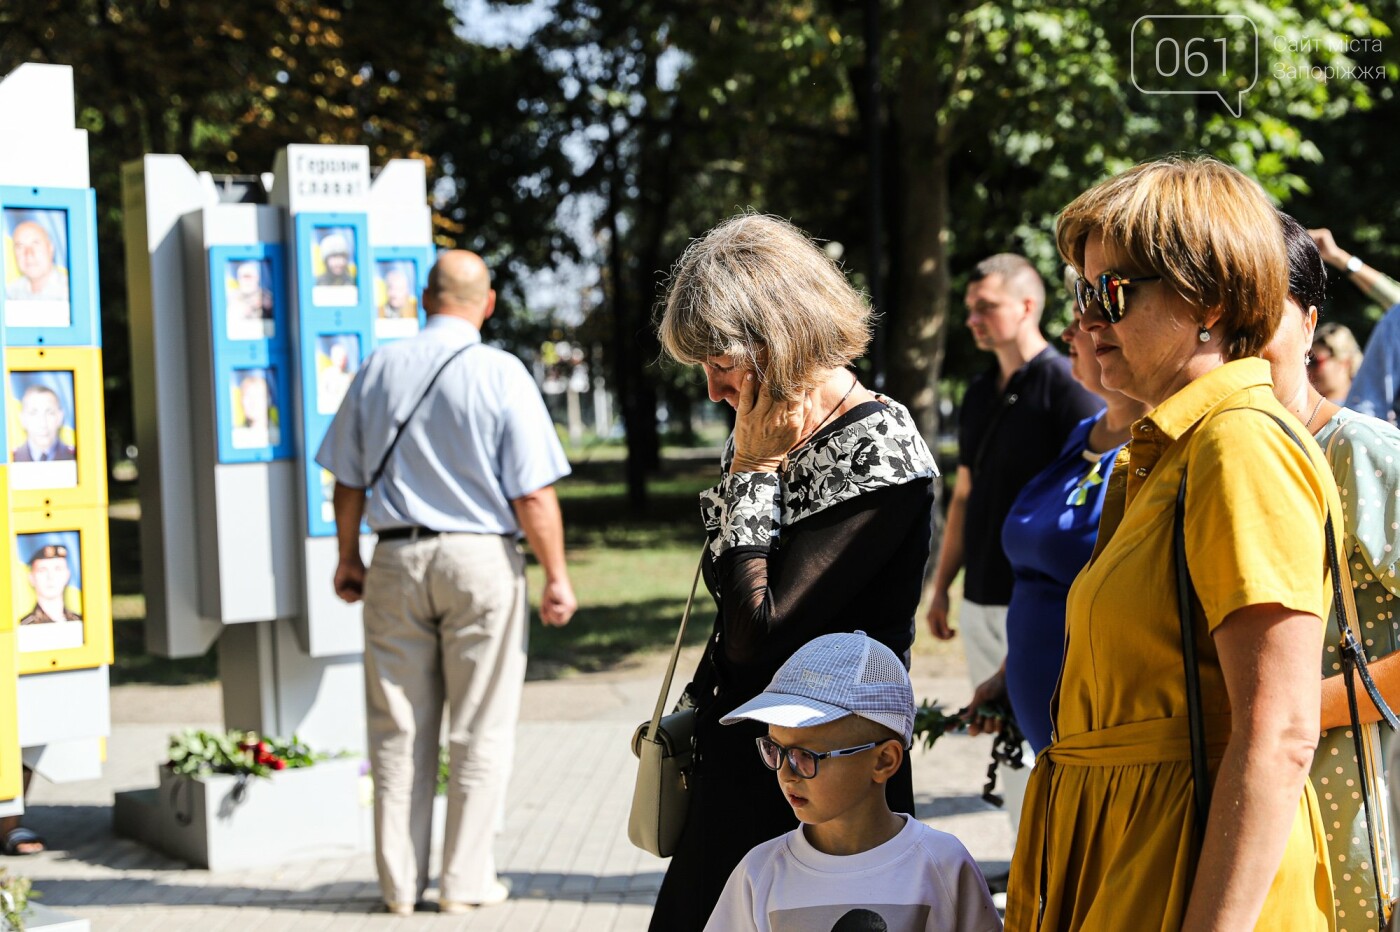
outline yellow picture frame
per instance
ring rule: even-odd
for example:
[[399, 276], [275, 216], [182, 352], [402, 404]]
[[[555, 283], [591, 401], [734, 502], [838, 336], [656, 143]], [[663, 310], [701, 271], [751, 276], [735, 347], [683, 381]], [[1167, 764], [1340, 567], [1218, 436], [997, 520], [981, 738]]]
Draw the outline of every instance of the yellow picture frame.
[[[15, 628], [17, 619], [0, 616], [0, 799], [11, 800], [23, 795], [22, 761], [18, 735], [17, 683], [18, 675]], [[8, 479], [8, 469], [0, 464], [0, 535], [0, 539], [8, 539], [10, 522]], [[9, 604], [11, 583], [8, 575], [0, 574], [0, 604]]]
[[18, 735], [18, 713], [17, 686], [18, 676], [15, 631], [0, 631], [0, 800], [11, 800], [21, 797], [23, 793], [22, 756]]
[[[10, 617], [6, 620], [13, 634], [19, 675], [96, 667], [113, 663], [109, 532], [105, 505], [80, 508], [12, 512], [10, 535]], [[55, 589], [63, 607], [44, 609], [44, 586], [54, 587], [55, 576], [64, 576]], [[81, 622], [80, 630], [68, 626]], [[37, 614], [42, 620], [28, 621]]]
[[[37, 511], [107, 504], [105, 420], [101, 352], [100, 347], [10, 347], [5, 349], [6, 450], [2, 452], [10, 472], [11, 505], [15, 510]], [[43, 428], [51, 439], [47, 455], [56, 462], [36, 462], [27, 439], [30, 435], [25, 423], [36, 433]], [[42, 427], [29, 420], [33, 416]]]

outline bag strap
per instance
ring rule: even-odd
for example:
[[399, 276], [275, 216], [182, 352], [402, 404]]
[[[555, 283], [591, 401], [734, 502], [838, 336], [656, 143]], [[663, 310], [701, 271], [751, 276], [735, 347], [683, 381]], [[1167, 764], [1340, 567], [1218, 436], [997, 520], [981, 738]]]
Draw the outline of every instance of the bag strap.
[[658, 744], [662, 743], [658, 737], [660, 723], [676, 669], [684, 635], [691, 612], [705, 558], [705, 550], [708, 545], [703, 550], [698, 564], [673, 648], [650, 723], [644, 736], [645, 740]]
[[[1369, 845], [1372, 856], [1372, 871], [1378, 915], [1382, 913], [1387, 900], [1383, 891], [1381, 876], [1382, 859], [1377, 830], [1376, 802], [1372, 791], [1361, 727], [1355, 680], [1358, 674], [1377, 709], [1388, 726], [1394, 731], [1400, 724], [1375, 685], [1367, 668], [1367, 658], [1350, 625], [1347, 609], [1350, 604], [1354, 610], [1354, 601], [1348, 600], [1350, 582], [1341, 566], [1332, 517], [1330, 511], [1325, 526], [1326, 540], [1333, 593], [1334, 612], [1340, 640], [1339, 651], [1348, 701], [1351, 729]], [[1282, 419], [1268, 412], [1262, 412], [1270, 415], [1302, 449], [1306, 450], [1301, 440]]]
[[382, 476], [392, 455], [402, 436], [403, 429], [412, 419], [447, 367], [456, 359], [475, 346], [480, 345], [479, 341], [467, 344], [454, 351], [446, 358], [426, 381], [417, 399], [404, 418], [395, 425], [392, 437], [379, 463], [365, 488], [370, 489], [374, 487]]
[[[1334, 613], [1341, 642], [1340, 652], [1349, 696], [1354, 734], [1359, 732], [1359, 717], [1354, 694], [1355, 684], [1351, 672], [1347, 668], [1349, 662], [1387, 725], [1393, 730], [1400, 729], [1400, 721], [1384, 699], [1369, 673], [1368, 661], [1350, 623], [1347, 611], [1349, 605], [1354, 613], [1354, 602], [1341, 583], [1351, 578], [1340, 562], [1333, 517], [1329, 512], [1325, 528], [1326, 540], [1335, 607]], [[1283, 419], [1269, 412], [1260, 411], [1275, 420], [1288, 436], [1306, 453], [1306, 448], [1302, 441]]]
[[1177, 597], [1184, 665], [1194, 797], [1196, 805], [1195, 832], [1198, 847], [1204, 843], [1211, 795], [1204, 729], [1204, 721], [1192, 606], [1194, 591], [1190, 578], [1186, 555], [1184, 526], [1187, 483], [1187, 474], [1184, 468], [1175, 503], [1173, 530], [1173, 549], [1177, 587]]
[[[1372, 862], [1377, 905], [1387, 902], [1381, 882], [1381, 851], [1376, 830], [1376, 806], [1370, 784], [1356, 694], [1355, 678], [1359, 678], [1385, 723], [1393, 730], [1400, 728], [1400, 721], [1380, 693], [1369, 673], [1366, 657], [1348, 620], [1348, 605], [1354, 613], [1354, 603], [1349, 597], [1349, 577], [1340, 561], [1333, 515], [1329, 509], [1324, 522], [1326, 546], [1333, 593], [1334, 615], [1339, 633], [1342, 674], [1347, 692], [1351, 727]], [[1174, 551], [1178, 584], [1178, 603], [1182, 618], [1183, 655], [1185, 659], [1189, 724], [1191, 732], [1192, 767], [1197, 805], [1196, 829], [1199, 843], [1203, 841], [1210, 796], [1201, 705], [1199, 674], [1195, 661], [1194, 625], [1190, 613], [1190, 602], [1193, 592], [1185, 557], [1184, 526], [1186, 475], [1184, 470], [1177, 499], [1174, 527]], [[1250, 408], [1273, 419], [1290, 439], [1307, 455], [1306, 445], [1291, 427], [1279, 416], [1261, 409]]]

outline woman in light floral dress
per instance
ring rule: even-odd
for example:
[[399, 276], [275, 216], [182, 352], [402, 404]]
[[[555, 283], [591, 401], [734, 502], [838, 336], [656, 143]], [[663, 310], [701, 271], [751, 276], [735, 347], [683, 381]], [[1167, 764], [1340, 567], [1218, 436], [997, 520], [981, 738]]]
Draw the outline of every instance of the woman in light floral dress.
[[[1335, 476], [1342, 503], [1340, 557], [1348, 563], [1354, 589], [1357, 618], [1350, 619], [1356, 636], [1364, 643], [1368, 660], [1378, 661], [1394, 653], [1397, 646], [1397, 622], [1393, 612], [1400, 603], [1400, 431], [1388, 423], [1327, 401], [1308, 381], [1306, 360], [1326, 285], [1326, 273], [1314, 241], [1293, 218], [1281, 214], [1289, 252], [1290, 296], [1279, 329], [1263, 355], [1270, 361], [1277, 398], [1305, 424], [1323, 450]], [[1338, 932], [1357, 932], [1383, 927], [1382, 910], [1377, 908], [1373, 862], [1362, 803], [1348, 701], [1342, 677], [1336, 619], [1329, 619], [1323, 658], [1322, 733], [1310, 775], [1320, 804], [1331, 862]], [[1393, 895], [1393, 840], [1385, 829], [1389, 799], [1373, 787], [1373, 813], [1378, 820], [1383, 889]], [[1365, 742], [1380, 742], [1379, 762], [1384, 763], [1393, 736], [1387, 727], [1375, 725], [1380, 715], [1357, 684]], [[1387, 663], [1375, 663], [1371, 670], [1390, 705], [1400, 705], [1400, 654]]]

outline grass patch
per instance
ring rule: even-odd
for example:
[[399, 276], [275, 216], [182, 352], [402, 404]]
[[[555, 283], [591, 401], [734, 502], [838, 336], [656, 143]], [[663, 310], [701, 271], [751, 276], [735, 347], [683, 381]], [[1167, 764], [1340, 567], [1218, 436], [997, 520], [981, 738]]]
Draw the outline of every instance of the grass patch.
[[[604, 456], [574, 461], [574, 474], [558, 485], [565, 523], [570, 572], [581, 608], [568, 627], [544, 628], [535, 612], [531, 620], [530, 678], [541, 679], [616, 668], [641, 654], [668, 650], [673, 642], [703, 541], [696, 495], [719, 479], [715, 451], [669, 451], [659, 474], [650, 480], [648, 507], [642, 515], [631, 514], [626, 503], [625, 461], [613, 455], [616, 447], [598, 446], [589, 451]], [[115, 489], [109, 523], [112, 545], [115, 666], [111, 669], [113, 683], [190, 684], [217, 680], [217, 646], [202, 657], [174, 660], [147, 654], [144, 642], [145, 602], [140, 574], [139, 527], [134, 488]], [[923, 621], [925, 605], [916, 614], [915, 664], [923, 669], [959, 666], [963, 649], [959, 639], [941, 643], [928, 635]], [[689, 644], [703, 643], [712, 628], [714, 603], [702, 586], [686, 639]], [[532, 599], [537, 603], [543, 580], [539, 568], [532, 563], [527, 571]], [[960, 592], [960, 581], [951, 598], [956, 614]]]
[[[704, 539], [699, 517], [697, 494], [718, 480], [717, 458], [714, 452], [667, 456], [660, 473], [649, 482], [648, 508], [642, 516], [633, 515], [627, 510], [623, 462], [576, 463], [574, 474], [558, 486], [564, 516], [570, 573], [581, 608], [572, 622], [564, 628], [545, 628], [532, 619], [530, 661], [532, 678], [566, 675], [572, 671], [596, 671], [618, 666], [634, 654], [670, 648], [675, 636]], [[711, 629], [715, 604], [701, 586], [686, 643], [702, 643]], [[533, 563], [528, 571], [532, 597], [537, 599], [544, 576]]]
[[[634, 551], [595, 548], [571, 554], [571, 576], [581, 607], [570, 624], [562, 628], [543, 627], [533, 617], [530, 635], [530, 678], [550, 678], [574, 672], [593, 672], [615, 667], [637, 653], [670, 648], [679, 624], [699, 554], [698, 544], [695, 550], [668, 547]], [[709, 634], [715, 605], [702, 585], [687, 633], [686, 643], [702, 643]], [[527, 569], [532, 597], [537, 598], [544, 579], [537, 565]]]
[[[574, 461], [574, 473], [557, 486], [564, 516], [570, 573], [582, 608], [570, 625], [561, 629], [545, 628], [532, 616], [530, 676], [540, 678], [607, 669], [627, 661], [633, 654], [668, 649], [673, 642], [703, 540], [696, 495], [719, 479], [716, 452], [679, 451], [665, 458], [659, 474], [650, 479], [648, 507], [642, 515], [631, 514], [627, 504], [624, 462], [614, 445], [588, 448], [584, 459]], [[140, 567], [139, 516], [134, 484], [113, 485], [109, 521], [111, 539], [115, 662], [111, 682], [180, 685], [217, 680], [217, 645], [202, 657], [175, 660], [153, 656], [144, 649], [145, 607]], [[687, 642], [700, 643], [708, 635], [713, 618], [714, 604], [702, 587]], [[529, 570], [531, 596], [537, 601], [543, 576], [533, 564]]]

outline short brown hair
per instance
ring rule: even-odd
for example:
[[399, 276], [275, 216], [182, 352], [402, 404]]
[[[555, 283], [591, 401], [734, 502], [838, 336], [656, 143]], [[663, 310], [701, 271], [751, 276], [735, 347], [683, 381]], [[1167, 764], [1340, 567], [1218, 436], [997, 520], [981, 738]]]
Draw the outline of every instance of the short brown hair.
[[981, 260], [975, 267], [969, 278], [969, 284], [991, 277], [997, 277], [1010, 295], [1016, 298], [1030, 298], [1033, 302], [1035, 315], [1042, 314], [1045, 305], [1046, 297], [1044, 282], [1036, 268], [1025, 257], [1011, 253], [1000, 253]]
[[745, 213], [725, 221], [689, 245], [673, 268], [658, 326], [659, 338], [666, 352], [681, 363], [697, 364], [712, 356], [734, 355], [757, 370], [759, 352], [767, 351], [761, 377], [775, 398], [790, 399], [815, 386], [817, 371], [844, 366], [863, 355], [870, 341], [871, 311], [863, 296], [850, 284], [836, 263], [803, 232], [785, 220], [773, 216]]
[[1233, 167], [1207, 157], [1173, 157], [1140, 164], [1085, 191], [1064, 209], [1057, 223], [1057, 245], [1063, 257], [1082, 275], [1086, 243], [1091, 235], [1101, 234], [1133, 268], [1115, 270], [1128, 274], [1156, 274], [1200, 311], [1220, 308], [1226, 359], [1258, 355], [1274, 335], [1288, 292], [1288, 266], [1276, 210], [1260, 186]]

